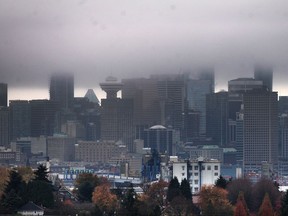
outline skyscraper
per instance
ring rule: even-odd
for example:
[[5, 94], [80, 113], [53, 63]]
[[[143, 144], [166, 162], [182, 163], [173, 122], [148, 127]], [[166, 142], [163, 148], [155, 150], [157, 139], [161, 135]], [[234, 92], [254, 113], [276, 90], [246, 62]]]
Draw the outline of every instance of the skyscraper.
[[243, 107], [244, 105], [243, 114], [243, 157], [244, 171], [249, 169], [253, 169], [261, 167], [262, 163], [265, 162], [269, 164], [274, 165], [278, 162], [278, 113], [277, 100], [278, 96], [277, 92], [271, 92], [265, 89], [260, 90], [255, 90], [247, 92], [243, 94]]
[[9, 111], [7, 107], [0, 107], [0, 146], [10, 147], [9, 138]]
[[18, 138], [23, 137], [27, 137], [31, 136], [31, 104], [26, 100], [12, 100], [9, 105], [10, 117], [10, 128], [11, 140], [15, 141]]
[[117, 92], [121, 90], [123, 84], [117, 81], [117, 79], [113, 77], [108, 77], [104, 83], [100, 83], [100, 87], [105, 91], [107, 95], [106, 99], [101, 99], [101, 140], [108, 140], [121, 141], [128, 146], [129, 150], [133, 151], [132, 146], [134, 137], [133, 130], [133, 99], [125, 99], [117, 98]]
[[222, 91], [222, 92], [215, 93], [207, 95], [206, 100], [207, 100], [206, 105], [207, 106], [206, 113], [206, 131], [207, 137], [211, 137], [216, 145], [221, 145], [219, 146], [224, 147], [227, 145], [228, 139], [228, 116], [229, 112], [228, 101], [228, 92], [226, 92]]
[[270, 92], [274, 91], [273, 90], [273, 68], [269, 66], [260, 65], [256, 65], [254, 71], [254, 77], [256, 80], [260, 80], [264, 83], [262, 84], [267, 87]]
[[53, 135], [56, 124], [56, 115], [59, 108], [58, 109], [59, 104], [57, 102], [46, 100], [32, 100], [30, 101], [31, 113], [31, 136], [34, 137], [38, 137], [42, 135], [47, 136], [51, 136]]
[[73, 74], [67, 73], [56, 73], [51, 76], [50, 85], [50, 100], [59, 103], [61, 108], [64, 109], [71, 109], [73, 105], [74, 93], [74, 78]]
[[0, 83], [0, 107], [2, 106], [7, 107], [7, 98], [8, 100], [7, 96], [8, 92], [7, 94], [7, 84], [5, 83]]

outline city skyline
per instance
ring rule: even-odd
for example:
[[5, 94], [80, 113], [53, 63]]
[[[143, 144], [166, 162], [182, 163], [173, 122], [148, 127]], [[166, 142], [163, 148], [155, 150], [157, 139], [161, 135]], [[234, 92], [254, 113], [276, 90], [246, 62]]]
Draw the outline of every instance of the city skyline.
[[38, 92], [48, 88], [48, 80], [52, 73], [62, 71], [75, 73], [75, 96], [85, 95], [85, 89], [93, 88], [100, 99], [99, 83], [110, 75], [123, 79], [151, 74], [178, 73], [186, 72], [201, 66], [211, 66], [215, 68], [216, 76], [216, 90], [226, 89], [228, 80], [240, 77], [252, 77], [254, 63], [263, 63], [271, 65], [274, 69], [274, 88], [281, 95], [288, 95], [285, 81], [288, 68], [287, 60], [288, 12], [287, 2], [282, 0], [275, 2], [270, 0], [264, 1], [259, 0], [235, 2], [224, 0], [213, 2], [207, 0], [201, 1], [144, 1], [133, 1], [129, 0], [118, 2], [110, 1], [72, 0], [58, 0], [45, 1], [27, 0], [22, 2], [11, 0], [0, 0], [0, 35], [1, 39], [0, 48], [0, 72], [1, 82], [9, 84], [10, 99], [18, 99], [28, 95], [34, 98], [47, 98], [47, 92], [41, 96]]

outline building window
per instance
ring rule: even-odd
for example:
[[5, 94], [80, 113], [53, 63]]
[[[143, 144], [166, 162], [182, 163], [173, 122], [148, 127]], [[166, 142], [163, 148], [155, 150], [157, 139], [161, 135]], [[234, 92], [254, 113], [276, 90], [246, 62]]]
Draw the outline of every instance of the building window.
[[198, 170], [198, 166], [194, 166], [194, 170]]
[[194, 184], [198, 184], [198, 180], [194, 180]]
[[182, 166], [182, 170], [184, 171], [185, 170], [185, 166]]
[[209, 164], [207, 167], [207, 170], [211, 170], [211, 166]]
[[193, 174], [195, 175], [193, 176], [198, 176], [198, 172], [197, 172]]
[[184, 174], [186, 173], [182, 173], [182, 176], [186, 175]]
[[215, 165], [214, 168], [214, 170], [218, 170], [218, 165]]
[[195, 192], [198, 192], [199, 190], [198, 186], [197, 188], [196, 186], [194, 189]]
[[215, 171], [214, 176], [218, 176], [218, 172], [216, 172]]
[[202, 166], [202, 170], [205, 170], [205, 166], [203, 164]]

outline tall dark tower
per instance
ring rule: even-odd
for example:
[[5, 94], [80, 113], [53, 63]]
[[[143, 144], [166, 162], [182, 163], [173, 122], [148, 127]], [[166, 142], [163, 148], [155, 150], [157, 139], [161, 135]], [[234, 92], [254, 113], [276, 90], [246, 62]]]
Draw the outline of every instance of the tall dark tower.
[[74, 96], [74, 78], [73, 74], [67, 73], [56, 73], [51, 76], [50, 87], [50, 100], [53, 101], [58, 102], [61, 108], [65, 109], [69, 109], [72, 108]]
[[132, 147], [133, 139], [133, 99], [125, 99], [117, 98], [117, 92], [121, 90], [123, 85], [121, 82], [117, 82], [116, 78], [110, 76], [106, 80], [106, 82], [99, 84], [103, 91], [105, 91], [107, 95], [106, 99], [101, 99], [101, 140], [110, 140], [121, 141], [128, 146], [129, 151], [133, 151], [133, 145]]
[[7, 84], [5, 83], [0, 83], [0, 107], [3, 106], [3, 107], [7, 107]]
[[260, 80], [264, 83], [262, 84], [267, 87], [270, 92], [274, 91], [273, 90], [273, 68], [269, 66], [256, 65], [254, 71], [254, 77], [256, 80]]

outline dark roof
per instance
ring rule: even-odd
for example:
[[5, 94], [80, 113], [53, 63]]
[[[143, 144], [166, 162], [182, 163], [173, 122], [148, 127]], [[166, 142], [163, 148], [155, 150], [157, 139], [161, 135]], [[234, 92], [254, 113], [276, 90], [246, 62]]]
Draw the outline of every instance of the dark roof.
[[44, 211], [44, 209], [30, 201], [31, 202], [29, 202], [20, 208], [18, 211]]

